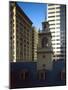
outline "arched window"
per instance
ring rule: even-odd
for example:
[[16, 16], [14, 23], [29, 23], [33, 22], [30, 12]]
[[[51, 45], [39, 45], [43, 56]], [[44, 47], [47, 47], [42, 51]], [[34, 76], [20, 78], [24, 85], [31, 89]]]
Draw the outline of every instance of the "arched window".
[[46, 72], [42, 70], [43, 71], [38, 71], [38, 80], [46, 80]]
[[45, 36], [42, 40], [42, 45], [43, 49], [45, 47], [47, 47], [48, 40]]
[[21, 70], [23, 71], [20, 71], [19, 77], [20, 75], [20, 80], [25, 81], [29, 80], [29, 71], [25, 70]]

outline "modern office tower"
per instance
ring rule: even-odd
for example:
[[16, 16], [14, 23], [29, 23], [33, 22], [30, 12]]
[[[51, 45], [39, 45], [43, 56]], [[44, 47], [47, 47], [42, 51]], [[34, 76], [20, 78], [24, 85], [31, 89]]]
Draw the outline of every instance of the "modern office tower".
[[47, 70], [51, 70], [52, 68], [52, 58], [53, 52], [51, 42], [51, 33], [49, 29], [49, 23], [44, 21], [42, 24], [42, 29], [39, 33], [38, 39], [39, 37], [38, 41], [38, 45], [37, 54], [38, 59], [37, 62], [37, 69], [40, 70], [44, 70], [44, 72], [47, 68]]
[[32, 59], [33, 61], [37, 61], [37, 51], [38, 39], [38, 33], [35, 27], [32, 27]]
[[10, 61], [16, 62], [16, 61], [20, 62], [18, 61], [26, 61], [24, 62], [29, 61], [33, 60], [32, 59], [32, 22], [27, 16], [24, 12], [22, 9], [21, 11], [21, 9], [18, 5], [18, 4], [14, 2], [10, 2], [10, 10], [9, 14], [11, 15], [9, 15], [10, 21], [9, 33], [10, 31], [9, 35], [10, 33], [10, 40], [9, 44], [10, 52]]
[[47, 10], [48, 8], [47, 13], [48, 11], [47, 15], [48, 13], [47, 17], [48, 15], [47, 20], [49, 21], [50, 29], [52, 36], [52, 45], [54, 53], [53, 59], [55, 60], [60, 59], [66, 60], [65, 59], [66, 54], [65, 56], [66, 52], [66, 49], [65, 51], [66, 47], [66, 34], [65, 36], [66, 30], [66, 5], [51, 4], [50, 4], [48, 4], [47, 8], [48, 6]]

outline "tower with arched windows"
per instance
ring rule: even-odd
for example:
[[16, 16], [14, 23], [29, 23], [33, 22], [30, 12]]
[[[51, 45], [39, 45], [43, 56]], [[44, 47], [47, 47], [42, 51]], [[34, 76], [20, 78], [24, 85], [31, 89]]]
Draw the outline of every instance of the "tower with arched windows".
[[39, 33], [39, 34], [38, 38], [39, 36], [38, 45], [37, 55], [38, 59], [37, 63], [37, 67], [40, 71], [40, 69], [48, 69], [46, 70], [52, 69], [52, 57], [53, 53], [51, 43], [51, 33], [49, 29], [49, 23], [47, 22], [42, 22], [42, 29]]

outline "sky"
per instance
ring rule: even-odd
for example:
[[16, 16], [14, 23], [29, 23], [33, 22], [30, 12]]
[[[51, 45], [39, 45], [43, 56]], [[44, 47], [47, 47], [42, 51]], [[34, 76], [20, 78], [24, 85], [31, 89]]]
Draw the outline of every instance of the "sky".
[[23, 8], [23, 10], [25, 13], [30, 19], [33, 23], [33, 27], [34, 26], [38, 29], [36, 30], [42, 29], [42, 23], [45, 19], [46, 21], [47, 15], [47, 4], [43, 3], [33, 3], [21, 2], [16, 3], [19, 5], [22, 10]]

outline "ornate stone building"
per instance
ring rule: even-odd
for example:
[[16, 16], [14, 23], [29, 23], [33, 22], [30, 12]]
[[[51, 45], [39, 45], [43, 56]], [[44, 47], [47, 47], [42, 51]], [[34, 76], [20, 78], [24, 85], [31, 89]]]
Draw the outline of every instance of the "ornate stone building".
[[9, 27], [10, 31], [9, 29], [10, 38], [9, 36], [10, 40], [9, 42], [10, 56], [10, 61], [13, 62], [18, 62], [23, 61], [27, 62], [32, 61], [32, 22], [27, 16], [24, 12], [18, 5], [16, 2], [10, 2], [10, 10], [9, 15], [10, 13], [9, 17], [10, 15], [10, 23], [9, 21], [10, 25]]
[[52, 57], [53, 53], [51, 45], [51, 33], [49, 29], [49, 23], [47, 22], [42, 22], [42, 31], [39, 32], [39, 34], [38, 39], [39, 37], [38, 44], [38, 49], [37, 53], [38, 57], [37, 55], [38, 59], [37, 64], [37, 69], [40, 70], [47, 69], [48, 70], [52, 69]]

